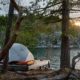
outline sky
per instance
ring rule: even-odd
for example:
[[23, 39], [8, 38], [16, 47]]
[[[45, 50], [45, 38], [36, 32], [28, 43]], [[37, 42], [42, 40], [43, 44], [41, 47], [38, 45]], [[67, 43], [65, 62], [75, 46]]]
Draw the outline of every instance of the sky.
[[21, 5], [25, 6], [28, 5], [30, 4], [28, 3], [34, 0], [22, 0], [21, 3]]
[[[8, 13], [9, 5], [10, 4], [4, 5], [0, 4], [0, 9], [1, 7], [0, 14], [0, 15], [4, 15]], [[18, 3], [22, 6], [29, 6], [30, 5], [29, 2], [34, 1], [36, 0], [16, 0], [17, 2]], [[4, 4], [8, 1], [9, 4], [9, 0], [4, 0]], [[42, 6], [42, 5], [41, 1], [39, 4]], [[0, 1], [1, 3], [1, 0]], [[46, 0], [46, 1], [47, 1], [48, 0]]]
[[[4, 5], [0, 4], [0, 8], [2, 8], [0, 11], [0, 15], [4, 15], [8, 13], [9, 5], [7, 4], [8, 5]], [[28, 3], [34, 0], [21, 0], [20, 4], [23, 6], [29, 6], [30, 4]], [[78, 13], [72, 13], [71, 12], [70, 17], [74, 17], [72, 18], [76, 17], [80, 17], [80, 12]], [[9, 2], [9, 0], [5, 0], [4, 1], [4, 3], [7, 1]], [[39, 4], [42, 5], [42, 3]], [[16, 1], [18, 2], [19, 0]], [[0, 1], [1, 3], [1, 0]]]
[[[71, 12], [70, 17], [74, 18], [75, 17], [80, 17], [80, 12], [76, 13], [72, 13]], [[29, 2], [34, 0], [22, 0], [22, 5], [27, 6], [25, 5], [29, 5]], [[42, 3], [39, 4], [42, 5]]]

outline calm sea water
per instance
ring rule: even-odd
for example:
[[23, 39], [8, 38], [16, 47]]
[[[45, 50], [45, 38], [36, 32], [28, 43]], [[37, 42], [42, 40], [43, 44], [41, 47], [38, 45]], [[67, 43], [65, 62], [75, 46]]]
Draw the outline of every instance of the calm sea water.
[[[47, 48], [48, 49], [44, 48], [37, 48], [33, 50], [32, 51], [32, 52], [36, 59], [48, 59], [52, 62], [50, 62], [51, 68], [56, 69], [56, 70], [60, 68], [60, 58], [61, 50], [59, 49]], [[70, 52], [70, 61], [71, 61], [73, 57], [77, 55], [78, 52], [80, 52], [80, 49], [71, 49]]]

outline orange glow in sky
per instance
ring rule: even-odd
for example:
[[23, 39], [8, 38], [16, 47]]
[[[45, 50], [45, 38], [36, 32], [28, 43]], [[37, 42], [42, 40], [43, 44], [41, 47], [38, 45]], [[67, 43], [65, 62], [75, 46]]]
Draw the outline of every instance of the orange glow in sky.
[[74, 24], [76, 26], [80, 26], [80, 21], [75, 21]]

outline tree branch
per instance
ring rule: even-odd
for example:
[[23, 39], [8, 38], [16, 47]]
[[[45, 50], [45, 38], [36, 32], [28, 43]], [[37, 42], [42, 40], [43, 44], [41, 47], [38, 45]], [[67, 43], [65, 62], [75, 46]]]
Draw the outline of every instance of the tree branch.
[[70, 11], [80, 11], [80, 9], [70, 9]]
[[16, 3], [15, 0], [11, 0], [12, 3], [15, 9], [19, 12], [20, 11], [19, 7]]

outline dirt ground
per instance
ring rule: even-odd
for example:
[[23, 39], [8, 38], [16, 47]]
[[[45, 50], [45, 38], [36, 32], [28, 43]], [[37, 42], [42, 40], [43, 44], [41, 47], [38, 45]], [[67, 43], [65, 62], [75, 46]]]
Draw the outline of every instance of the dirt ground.
[[48, 70], [32, 70], [24, 72], [19, 71], [15, 72], [13, 72], [9, 71], [4, 74], [0, 73], [0, 80], [80, 80], [80, 71], [79, 70], [75, 70], [67, 69], [68, 68], [56, 71], [50, 69]]

